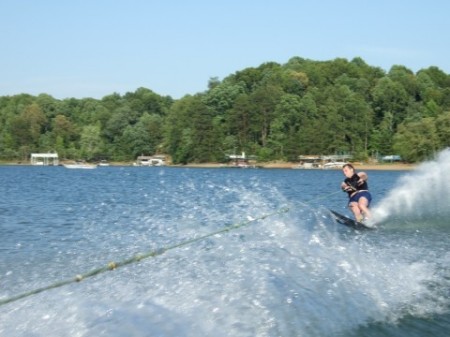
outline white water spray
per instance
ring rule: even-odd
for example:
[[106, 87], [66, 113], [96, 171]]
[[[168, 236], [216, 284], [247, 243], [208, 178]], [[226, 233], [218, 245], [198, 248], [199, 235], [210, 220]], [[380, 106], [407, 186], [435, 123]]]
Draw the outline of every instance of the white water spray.
[[419, 166], [411, 173], [402, 177], [387, 196], [377, 205], [373, 208], [373, 218], [375, 222], [382, 222], [391, 217], [400, 218], [415, 218], [420, 219], [426, 217], [441, 217], [450, 215], [450, 180], [449, 176], [450, 168], [450, 148], [441, 152], [434, 161], [425, 162]]

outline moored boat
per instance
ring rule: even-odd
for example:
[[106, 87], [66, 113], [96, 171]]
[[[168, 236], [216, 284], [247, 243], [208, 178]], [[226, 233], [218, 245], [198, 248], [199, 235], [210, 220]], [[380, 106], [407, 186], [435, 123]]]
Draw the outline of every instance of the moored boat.
[[88, 164], [83, 163], [79, 164], [66, 164], [62, 165], [66, 168], [71, 169], [93, 169], [97, 168], [97, 165], [93, 164]]

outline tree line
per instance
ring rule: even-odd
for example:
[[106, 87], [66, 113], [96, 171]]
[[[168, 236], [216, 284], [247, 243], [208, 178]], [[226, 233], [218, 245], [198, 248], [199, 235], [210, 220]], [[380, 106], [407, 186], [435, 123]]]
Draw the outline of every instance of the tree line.
[[222, 79], [210, 78], [206, 91], [177, 99], [167, 96], [162, 96], [145, 87], [122, 95], [115, 93], [99, 99], [88, 98], [80, 99], [71, 98], [59, 100], [47, 94], [35, 96], [24, 94], [0, 97], [0, 159], [27, 161], [32, 152], [57, 152], [60, 158], [71, 159], [125, 161], [133, 160], [140, 155], [167, 154], [177, 164], [209, 162], [225, 162], [227, 154], [245, 152], [263, 161], [279, 160], [297, 161], [299, 155], [340, 154], [352, 154], [356, 160], [365, 160], [376, 155], [399, 154], [405, 161], [414, 162], [430, 159], [437, 151], [450, 146], [450, 76], [435, 66], [414, 73], [403, 65], [395, 65], [387, 72], [378, 67], [369, 66], [360, 58], [317, 61], [294, 57], [285, 64], [270, 62], [238, 71]]

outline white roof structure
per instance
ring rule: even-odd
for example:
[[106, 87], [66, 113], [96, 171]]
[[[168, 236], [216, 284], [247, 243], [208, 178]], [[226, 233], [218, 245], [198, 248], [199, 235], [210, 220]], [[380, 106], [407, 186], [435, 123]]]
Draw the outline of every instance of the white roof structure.
[[59, 163], [59, 158], [57, 153], [32, 153], [31, 156], [31, 164], [34, 165], [42, 165], [46, 166], [50, 165], [57, 166]]

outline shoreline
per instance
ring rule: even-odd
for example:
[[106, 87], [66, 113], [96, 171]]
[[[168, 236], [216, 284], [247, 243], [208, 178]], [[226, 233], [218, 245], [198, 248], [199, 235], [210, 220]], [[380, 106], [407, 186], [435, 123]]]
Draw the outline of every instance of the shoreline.
[[[356, 163], [352, 163], [357, 170], [386, 170], [384, 171], [414, 170], [419, 164], [391, 163], [362, 163], [358, 162]], [[310, 170], [324, 170], [323, 168], [297, 168], [298, 163], [288, 162], [269, 162], [267, 163], [262, 163], [255, 165], [251, 165], [247, 168], [277, 169], [287, 169]], [[222, 163], [189, 163], [191, 164], [179, 165], [173, 165], [171, 164], [165, 165], [166, 167], [193, 168], [242, 168]], [[33, 166], [32, 164], [26, 163], [0, 162], [0, 166]], [[125, 162], [111, 162], [109, 166], [133, 166], [133, 163]], [[326, 170], [341, 170], [338, 166], [337, 168], [327, 168]]]
[[[357, 170], [387, 170], [385, 171], [394, 170], [396, 171], [401, 170], [412, 170], [416, 168], [418, 164], [391, 163], [352, 163]], [[270, 163], [265, 163], [257, 164], [255, 168], [274, 169], [294, 169], [299, 163], [285, 162], [272, 162]], [[199, 164], [191, 163], [193, 164], [179, 165], [170, 165], [168, 166], [179, 167], [202, 168], [240, 168], [235, 166], [231, 165], [216, 163], [203, 163]], [[299, 168], [301, 169], [295, 168], [301, 170], [325, 170], [322, 168], [310, 168], [306, 169]], [[328, 170], [340, 170], [340, 168], [329, 168]]]

